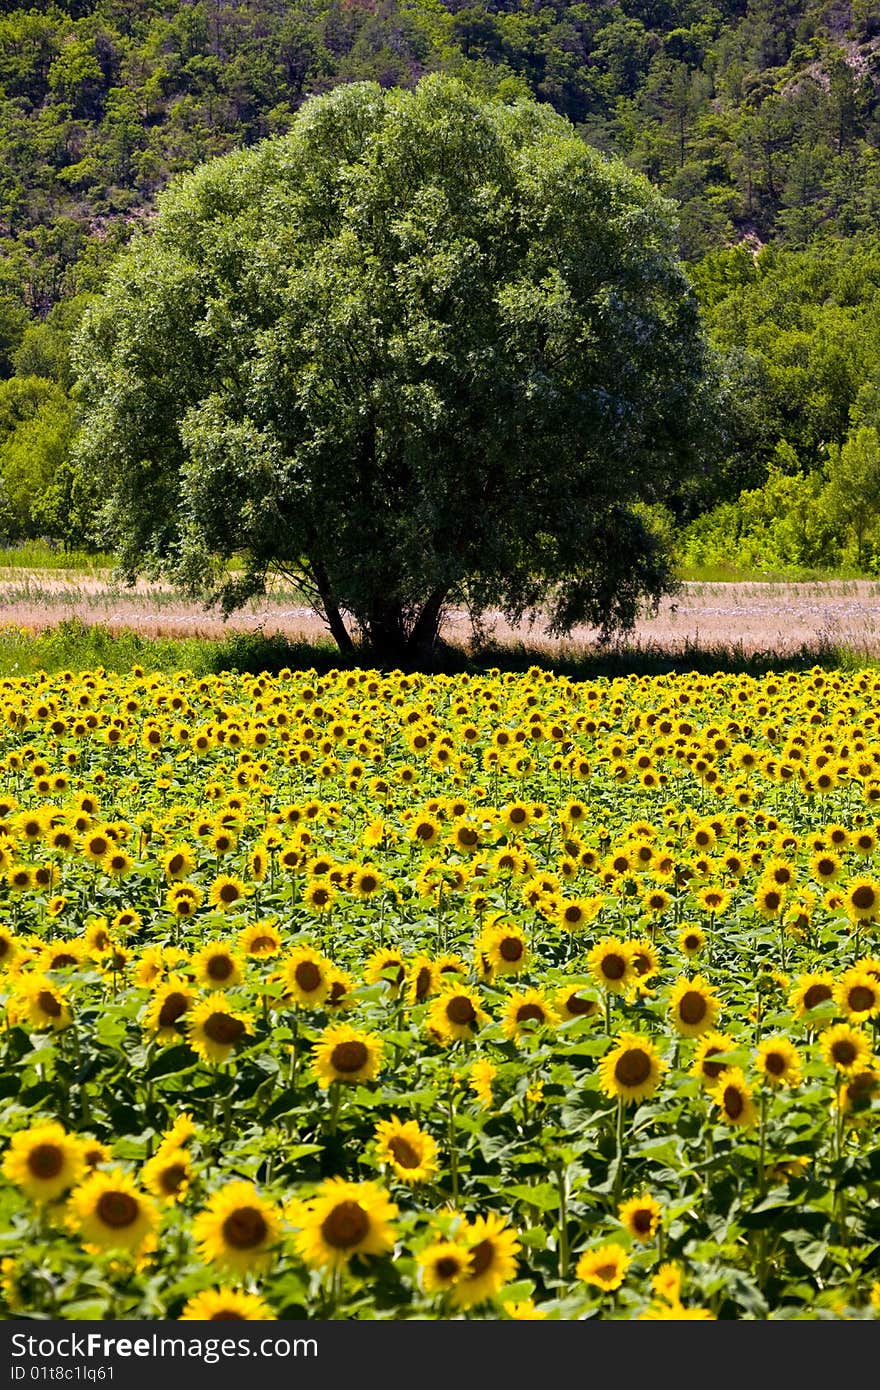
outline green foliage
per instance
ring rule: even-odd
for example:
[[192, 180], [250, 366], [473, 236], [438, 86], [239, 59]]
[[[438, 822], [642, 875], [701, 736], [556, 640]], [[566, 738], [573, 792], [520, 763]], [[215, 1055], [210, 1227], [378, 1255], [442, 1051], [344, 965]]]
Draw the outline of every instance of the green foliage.
[[[609, 631], [632, 626], [642, 596], [658, 597], [671, 580], [659, 534], [632, 510], [633, 503], [661, 501], [695, 466], [708, 400], [708, 362], [693, 298], [676, 257], [667, 206], [642, 178], [588, 150], [567, 121], [533, 102], [484, 103], [451, 78], [428, 77], [410, 94], [357, 83], [304, 105], [288, 135], [210, 163], [166, 191], [150, 234], [138, 237], [111, 273], [75, 347], [84, 418], [77, 465], [95, 478], [109, 531], [130, 574], [150, 556], [230, 609], [261, 590], [273, 566], [300, 575], [342, 646], [350, 644], [340, 613], [351, 613], [364, 640], [381, 655], [433, 646], [445, 602], [466, 602], [475, 614], [498, 605], [512, 620], [546, 602], [557, 633], [585, 620]], [[232, 583], [214, 564], [241, 552], [245, 577]]]

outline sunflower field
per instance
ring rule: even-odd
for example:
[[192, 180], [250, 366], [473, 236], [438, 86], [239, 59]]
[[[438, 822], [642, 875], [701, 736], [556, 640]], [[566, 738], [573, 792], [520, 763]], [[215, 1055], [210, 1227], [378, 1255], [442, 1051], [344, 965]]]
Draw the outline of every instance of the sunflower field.
[[0, 998], [3, 1020], [0, 1084], [0, 1245], [3, 1316], [81, 1319], [865, 1319], [880, 1316], [880, 1062], [877, 1051], [880, 1010], [880, 672], [568, 681], [545, 672], [444, 677], [363, 671], [281, 671], [277, 676], [152, 674], [136, 668], [126, 676], [71, 672], [0, 681]]

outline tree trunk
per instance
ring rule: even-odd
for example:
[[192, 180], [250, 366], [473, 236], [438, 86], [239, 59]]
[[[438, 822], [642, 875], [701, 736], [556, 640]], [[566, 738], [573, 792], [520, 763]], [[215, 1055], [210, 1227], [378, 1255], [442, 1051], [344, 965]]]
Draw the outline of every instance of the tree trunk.
[[424, 659], [432, 655], [439, 633], [440, 621], [443, 605], [447, 596], [447, 590], [436, 590], [431, 595], [421, 610], [407, 642], [407, 648], [410, 654], [420, 659]]
[[344, 624], [325, 569], [319, 562], [311, 560], [310, 564], [314, 579], [331, 633], [340, 650], [347, 654], [354, 654], [354, 643]]

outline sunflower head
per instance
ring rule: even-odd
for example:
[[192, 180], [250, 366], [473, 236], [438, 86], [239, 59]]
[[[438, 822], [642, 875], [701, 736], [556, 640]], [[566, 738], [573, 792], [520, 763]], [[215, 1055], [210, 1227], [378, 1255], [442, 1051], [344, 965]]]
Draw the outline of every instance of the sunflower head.
[[155, 1203], [138, 1188], [130, 1175], [117, 1168], [96, 1170], [70, 1194], [68, 1209], [72, 1224], [80, 1233], [87, 1246], [102, 1250], [121, 1250], [138, 1254], [152, 1238], [158, 1223], [158, 1213]]
[[436, 1141], [414, 1121], [403, 1122], [394, 1115], [390, 1120], [380, 1122], [376, 1128], [375, 1135], [378, 1157], [400, 1181], [408, 1185], [413, 1185], [430, 1180], [438, 1170], [438, 1147]]
[[87, 1169], [82, 1144], [56, 1121], [37, 1125], [13, 1135], [3, 1161], [3, 1175], [33, 1200], [41, 1203], [53, 1200], [78, 1182]]
[[600, 1064], [599, 1071], [601, 1087], [605, 1094], [621, 1100], [626, 1104], [638, 1101], [651, 1095], [658, 1087], [665, 1065], [650, 1038], [645, 1034], [623, 1033], [617, 1037], [615, 1044]]
[[206, 1207], [193, 1221], [192, 1232], [201, 1258], [206, 1262], [239, 1275], [264, 1271], [272, 1260], [282, 1227], [280, 1214], [275, 1206], [261, 1196], [253, 1184], [245, 1181], [235, 1181], [226, 1184], [212, 1195]]
[[585, 1283], [596, 1287], [605, 1292], [616, 1290], [623, 1283], [630, 1261], [630, 1256], [624, 1248], [616, 1243], [610, 1243], [593, 1250], [585, 1251], [577, 1261], [576, 1276]]
[[393, 1221], [399, 1212], [397, 1207], [378, 1184], [371, 1182], [353, 1183], [337, 1177], [326, 1180], [311, 1199], [294, 1205], [289, 1215], [297, 1231], [295, 1242], [298, 1253], [308, 1265], [320, 1268], [342, 1269], [356, 1256], [375, 1256], [388, 1252], [394, 1245]]
[[326, 1088], [335, 1082], [349, 1084], [376, 1078], [381, 1064], [383, 1044], [377, 1035], [341, 1022], [327, 1027], [312, 1052], [312, 1063], [320, 1086]]

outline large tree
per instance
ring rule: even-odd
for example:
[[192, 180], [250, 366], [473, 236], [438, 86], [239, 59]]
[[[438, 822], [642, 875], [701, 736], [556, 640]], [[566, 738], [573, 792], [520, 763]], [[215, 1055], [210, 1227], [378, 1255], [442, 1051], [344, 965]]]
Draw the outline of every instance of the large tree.
[[669, 206], [645, 180], [588, 148], [565, 119], [530, 101], [485, 102], [451, 79], [430, 75], [411, 92], [358, 82], [306, 102], [289, 133], [212, 161], [173, 183], [159, 200], [157, 216], [118, 260], [74, 347], [83, 417], [79, 454], [104, 500], [103, 517], [130, 575], [156, 562], [227, 611], [262, 589], [273, 569], [297, 576], [343, 649], [356, 637], [382, 661], [429, 652], [446, 605], [455, 600], [477, 613], [495, 605], [514, 619], [543, 605], [556, 632], [587, 621], [609, 632], [631, 626], [642, 598], [661, 594], [670, 584], [669, 560], [636, 503], [660, 501], [697, 467], [707, 364], [695, 300], [677, 259]]

